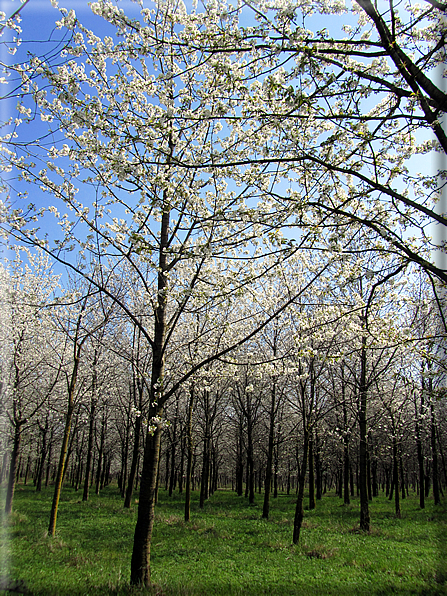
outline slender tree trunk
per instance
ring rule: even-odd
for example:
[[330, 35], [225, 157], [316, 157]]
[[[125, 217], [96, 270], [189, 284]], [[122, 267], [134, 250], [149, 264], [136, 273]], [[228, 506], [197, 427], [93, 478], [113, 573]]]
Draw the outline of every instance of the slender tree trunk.
[[343, 486], [344, 504], [346, 505], [350, 505], [350, 469], [349, 446], [349, 437], [346, 429], [347, 425], [346, 406], [344, 403], [345, 430], [343, 441], [343, 468], [344, 488]]
[[45, 462], [47, 454], [47, 440], [46, 440], [48, 429], [47, 424], [46, 427], [42, 429], [42, 438], [41, 455], [39, 467], [37, 477], [36, 488], [36, 492], [41, 492], [42, 488], [42, 480], [44, 469]]
[[104, 445], [105, 439], [105, 414], [103, 410], [101, 426], [101, 432], [99, 450], [98, 459], [98, 463], [96, 477], [96, 487], [95, 492], [98, 496], [100, 492], [101, 482], [101, 478], [103, 477], [103, 473], [105, 468]]
[[431, 378], [430, 380], [430, 402], [431, 424], [431, 440], [432, 462], [433, 495], [435, 505], [439, 505], [441, 501], [440, 500], [439, 482], [438, 471], [438, 461], [436, 439], [436, 428], [435, 417], [431, 384]]
[[359, 481], [360, 503], [360, 526], [361, 530], [369, 532], [370, 528], [370, 520], [368, 496], [367, 473], [367, 399], [366, 372], [366, 366], [367, 362], [366, 355], [366, 336], [362, 337], [361, 362], [359, 397], [360, 401], [359, 414], [360, 441], [359, 452]]
[[420, 508], [423, 509], [425, 508], [425, 502], [424, 479], [425, 474], [424, 471], [424, 458], [422, 448], [422, 440], [421, 440], [419, 423], [417, 421], [416, 428], [416, 434], [417, 456], [418, 463], [419, 485], [419, 500]]
[[276, 380], [275, 380], [272, 387], [271, 394], [270, 412], [269, 421], [269, 431], [265, 481], [265, 488], [262, 518], [268, 519], [270, 506], [270, 496], [272, 480], [273, 463], [274, 437], [275, 414], [276, 410]]
[[238, 429], [237, 446], [237, 452], [236, 469], [235, 473], [236, 477], [236, 492], [238, 496], [243, 496], [243, 479], [244, 471], [243, 458], [242, 435], [242, 429], [240, 424]]
[[195, 389], [193, 383], [190, 388], [187, 421], [186, 431], [187, 429], [187, 464], [186, 473], [185, 496], [185, 505], [184, 516], [185, 522], [191, 521], [190, 520], [191, 492], [192, 472], [194, 445], [192, 423], [192, 418], [194, 406]]
[[445, 459], [444, 454], [442, 447], [442, 442], [440, 436], [439, 426], [437, 426], [437, 436], [438, 444], [440, 452], [444, 475], [444, 486], [446, 486], [447, 480], [447, 472]]
[[[48, 531], [50, 536], [54, 536], [56, 527], [58, 507], [64, 474], [66, 461], [66, 457], [71, 426], [73, 411], [73, 395], [70, 391], [69, 406], [67, 410], [64, 432], [60, 455], [53, 500], [50, 515], [50, 519]], [[74, 391], [74, 385], [73, 387], [73, 393]]]
[[200, 496], [199, 507], [203, 509], [205, 501], [208, 499], [209, 472], [210, 446], [210, 440], [208, 434], [209, 431], [208, 426], [208, 420], [206, 424], [204, 441], [203, 446], [203, 459], [202, 463], [201, 484]]
[[368, 500], [372, 502], [372, 480], [371, 465], [371, 461], [369, 443], [367, 446], [367, 480], [368, 496]]
[[390, 502], [391, 500], [392, 502], [394, 491], [394, 487], [395, 483], [394, 476], [394, 468], [392, 465], [391, 478], [391, 482], [389, 494], [388, 498]]
[[316, 488], [316, 500], [322, 500], [323, 480], [322, 464], [321, 460], [320, 449], [319, 437], [317, 427], [315, 433], [315, 453], [314, 457], [315, 461], [315, 466]]
[[298, 544], [303, 520], [304, 518], [304, 494], [307, 465], [308, 456], [309, 432], [306, 426], [305, 418], [303, 421], [304, 425], [304, 446], [302, 463], [298, 483], [298, 492], [295, 513], [294, 519], [293, 540], [293, 544]]
[[171, 463], [169, 479], [169, 486], [168, 495], [171, 497], [175, 488], [176, 466], [176, 454], [177, 432], [177, 414], [172, 427], [173, 433], [173, 437], [170, 454], [171, 459]]
[[[161, 463], [161, 455], [159, 455], [158, 460], [157, 471], [155, 489], [154, 505], [158, 504], [159, 491], [161, 475], [161, 467], [160, 469]], [[161, 449], [162, 437], [160, 439], [160, 452], [161, 454]], [[143, 460], [143, 465], [144, 463], [144, 458]]]
[[47, 487], [49, 483], [50, 474], [51, 470], [52, 450], [53, 446], [53, 434], [52, 432], [50, 439], [48, 451], [47, 464], [46, 468], [45, 487]]
[[315, 493], [314, 463], [313, 442], [312, 431], [309, 432], [308, 447], [309, 469], [309, 509], [311, 510], [316, 508]]
[[179, 494], [182, 494], [183, 490], [184, 476], [184, 457], [186, 449], [186, 441], [182, 431], [181, 438], [181, 451], [180, 460], [179, 481]]
[[8, 483], [5, 506], [5, 513], [7, 514], [11, 513], [12, 509], [16, 478], [21, 442], [22, 424], [24, 424], [20, 421], [15, 423], [13, 448], [11, 454], [10, 463], [10, 467]]
[[127, 415], [127, 420], [125, 432], [125, 437], [124, 442], [122, 446], [122, 456], [120, 480], [120, 489], [121, 497], [124, 498], [126, 493], [127, 473], [128, 460], [129, 450], [129, 443], [131, 422], [130, 417], [130, 408]]
[[[394, 489], [395, 513], [397, 518], [401, 518], [400, 502], [399, 481], [398, 458], [398, 452], [397, 439], [395, 435], [393, 437], [393, 469]], [[395, 430], [392, 431], [395, 433]]]
[[248, 494], [249, 504], [254, 504], [255, 500], [255, 494], [254, 471], [254, 458], [253, 435], [253, 422], [251, 416], [247, 419], [247, 490]]
[[[152, 362], [149, 416], [151, 420], [156, 416], [155, 429], [153, 435], [148, 434], [146, 438], [140, 487], [138, 513], [135, 531], [131, 563], [131, 584], [136, 585], [149, 586], [151, 582], [150, 554], [157, 490], [157, 478], [162, 431], [160, 421], [163, 411], [163, 392], [164, 370], [164, 356], [166, 325], [167, 295], [168, 284], [166, 250], [168, 246], [169, 218], [169, 212], [167, 208], [163, 212], [161, 221], [158, 284], [158, 302], [155, 310], [154, 327], [154, 336], [152, 346]], [[167, 191], [164, 191], [164, 205], [169, 204]], [[170, 152], [173, 150], [172, 139], [170, 139]]]
[[378, 497], [379, 493], [379, 486], [377, 476], [377, 460], [375, 457], [371, 465], [371, 469], [372, 491], [372, 496], [374, 497]]
[[401, 481], [401, 492], [402, 500], [406, 499], [405, 484], [404, 472], [403, 465], [403, 461], [402, 456], [400, 453], [399, 460], [400, 477]]
[[[76, 335], [75, 342], [75, 348], [73, 368], [68, 390], [68, 405], [66, 415], [65, 425], [59, 461], [52, 504], [48, 532], [51, 537], [55, 535], [57, 517], [59, 500], [67, 462], [67, 452], [69, 441], [72, 419], [74, 408], [74, 397], [78, 371], [83, 341], [78, 345]], [[77, 334], [81, 325], [82, 310], [78, 320]], [[85, 300], [84, 306], [87, 304]]]
[[135, 423], [134, 443], [133, 448], [131, 467], [130, 469], [126, 493], [124, 504], [124, 508], [130, 508], [135, 482], [135, 478], [137, 470], [138, 461], [139, 455], [140, 437], [141, 427], [141, 416], [137, 416]]
[[[24, 485], [26, 485], [31, 467], [31, 455], [28, 455], [26, 467], [25, 472]], [[5, 458], [7, 456], [6, 452], [5, 454]]]
[[95, 348], [93, 363], [92, 386], [92, 390], [90, 406], [89, 427], [89, 431], [87, 453], [86, 463], [85, 478], [82, 501], [88, 501], [90, 476], [92, 462], [93, 447], [95, 428], [95, 417], [97, 401], [96, 389], [97, 385], [97, 373], [96, 371], [98, 355], [98, 350]]

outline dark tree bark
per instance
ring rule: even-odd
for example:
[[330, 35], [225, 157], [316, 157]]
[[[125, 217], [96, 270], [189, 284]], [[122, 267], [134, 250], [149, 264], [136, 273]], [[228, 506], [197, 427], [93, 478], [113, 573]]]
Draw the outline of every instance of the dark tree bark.
[[89, 418], [89, 430], [87, 452], [84, 487], [82, 500], [87, 502], [89, 494], [89, 489], [90, 475], [92, 463], [93, 450], [95, 427], [95, 419], [97, 400], [97, 371], [98, 349], [95, 349], [92, 367], [92, 385]]
[[253, 437], [253, 429], [251, 423], [247, 425], [247, 466], [248, 494], [249, 504], [254, 504], [255, 500], [254, 468]]
[[68, 449], [74, 407], [75, 393], [82, 348], [89, 335], [88, 333], [81, 339], [79, 339], [82, 319], [88, 300], [88, 294], [83, 301], [82, 307], [77, 320], [75, 336], [73, 342], [73, 366], [69, 381], [67, 377], [68, 396], [67, 403], [67, 408], [65, 416], [65, 424], [58, 466], [49, 524], [48, 532], [50, 536], [54, 536], [55, 533], [59, 501], [64, 477], [68, 461], [67, 453]]
[[[162, 430], [159, 424], [153, 434], [147, 434], [143, 465], [143, 472], [141, 478], [139, 498], [138, 516], [134, 536], [134, 545], [131, 562], [131, 583], [136, 585], [140, 584], [148, 587], [151, 583], [150, 566], [151, 541], [155, 515], [155, 498], [157, 474], [160, 451], [161, 434]], [[161, 415], [160, 410], [156, 414]]]
[[314, 464], [313, 441], [312, 431], [310, 431], [308, 441], [308, 447], [309, 469], [309, 509], [311, 510], [316, 508], [315, 491], [315, 485]]
[[395, 435], [395, 430], [393, 429], [394, 434], [393, 439], [393, 481], [394, 493], [395, 509], [395, 513], [397, 518], [401, 518], [400, 502], [399, 481], [398, 458], [398, 451], [397, 438]]
[[235, 475], [236, 477], [235, 482], [236, 488], [236, 492], [238, 496], [243, 496], [243, 484], [244, 468], [243, 445], [242, 432], [243, 432], [241, 420], [238, 425], [237, 447], [236, 460], [236, 466]]
[[171, 467], [169, 481], [169, 488], [168, 493], [170, 497], [171, 497], [175, 489], [176, 475], [176, 450], [178, 438], [177, 435], [178, 422], [179, 412], [179, 403], [180, 395], [178, 392], [176, 395], [176, 408], [174, 417], [174, 421], [172, 427], [172, 438], [170, 456], [171, 454]]
[[210, 438], [209, 433], [210, 433], [208, 416], [205, 414], [206, 419], [205, 424], [205, 434], [203, 442], [202, 467], [201, 478], [201, 485], [199, 507], [203, 509], [205, 501], [209, 498], [209, 483], [210, 461]]
[[180, 443], [181, 449], [180, 460], [179, 479], [178, 477], [179, 483], [179, 487], [178, 485], [179, 490], [179, 494], [183, 494], [184, 474], [184, 463], [186, 448], [186, 440], [184, 436], [184, 432], [182, 428], [182, 430]]
[[96, 485], [95, 494], [99, 496], [101, 485], [103, 485], [103, 481], [101, 484], [101, 478], [103, 478], [105, 467], [105, 462], [104, 447], [105, 441], [106, 423], [105, 410], [103, 410], [101, 425], [101, 429], [100, 442], [98, 452], [98, 461], [96, 477]]
[[348, 421], [347, 416], [347, 411], [345, 394], [344, 379], [342, 374], [342, 385], [343, 407], [344, 432], [343, 441], [343, 472], [344, 484], [343, 488], [344, 502], [345, 506], [350, 504], [350, 488], [349, 484], [350, 468], [349, 445]]
[[5, 505], [5, 513], [7, 514], [11, 513], [14, 494], [15, 484], [21, 443], [22, 427], [26, 420], [22, 421], [19, 420], [15, 422], [13, 446], [10, 459], [10, 466], [8, 482]]
[[370, 455], [371, 451], [370, 446], [368, 441], [366, 454], [367, 456], [367, 478], [368, 500], [372, 502], [372, 483], [371, 464], [371, 459]]
[[194, 408], [195, 388], [193, 382], [190, 388], [186, 427], [187, 437], [187, 467], [186, 472], [185, 495], [185, 505], [184, 516], [185, 522], [191, 521], [190, 520], [191, 490], [193, 457], [194, 451], [194, 444], [192, 424], [192, 419]]
[[434, 408], [434, 399], [432, 379], [430, 376], [429, 381], [430, 409], [430, 438], [432, 457], [432, 472], [433, 492], [434, 504], [437, 505], [441, 504], [440, 497], [438, 468], [438, 458], [436, 440], [436, 424]]
[[65, 425], [62, 444], [60, 454], [53, 500], [51, 509], [49, 527], [48, 532], [50, 536], [54, 536], [56, 527], [57, 515], [60, 496], [65, 469], [68, 444], [74, 407], [74, 395], [78, 364], [78, 360], [77, 359], [72, 375], [72, 380], [70, 384], [68, 404], [65, 420]]
[[403, 459], [401, 453], [399, 456], [399, 467], [400, 475], [401, 491], [401, 495], [403, 501], [406, 497], [405, 486], [405, 482], [403, 464]]
[[[161, 224], [158, 281], [158, 302], [155, 309], [154, 328], [154, 337], [152, 345], [152, 363], [150, 393], [149, 419], [153, 422], [154, 429], [153, 434], [147, 433], [141, 477], [138, 512], [134, 538], [131, 565], [131, 584], [136, 585], [149, 586], [151, 582], [150, 557], [150, 552], [154, 519], [154, 513], [157, 490], [157, 475], [160, 455], [161, 435], [162, 430], [160, 422], [163, 410], [164, 354], [166, 328], [167, 294], [168, 286], [166, 250], [168, 246], [168, 238], [170, 215], [167, 209], [163, 211]], [[164, 204], [169, 204], [164, 190]], [[170, 140], [171, 152], [173, 147]]]
[[[415, 430], [417, 453], [418, 468], [419, 490], [419, 504], [421, 509], [425, 509], [425, 502], [424, 479], [425, 474], [424, 471], [424, 458], [422, 446], [422, 439], [421, 434], [420, 419], [417, 405], [415, 396], [414, 404], [415, 408], [415, 418], [416, 422], [415, 426]], [[421, 411], [424, 406], [424, 401], [423, 390], [421, 392]]]
[[366, 337], [362, 336], [362, 345], [360, 359], [360, 364], [361, 368], [360, 373], [359, 396], [359, 422], [360, 434], [359, 457], [359, 480], [360, 502], [360, 528], [367, 533], [370, 529], [370, 520], [368, 496], [367, 475], [367, 437], [368, 433], [367, 428], [367, 394], [366, 371], [367, 362], [366, 347]]
[[49, 442], [49, 444], [47, 462], [46, 468], [45, 487], [47, 487], [49, 483], [50, 473], [51, 473], [52, 461], [52, 452], [54, 439], [53, 441], [53, 433]]
[[303, 432], [304, 436], [303, 455], [298, 484], [298, 492], [294, 518], [293, 541], [294, 544], [298, 544], [303, 520], [304, 518], [304, 497], [305, 481], [306, 477], [308, 456], [309, 434], [306, 424], [305, 416], [303, 418], [304, 427]]
[[41, 492], [42, 488], [42, 481], [47, 454], [48, 450], [47, 441], [47, 436], [49, 428], [48, 419], [48, 415], [45, 421], [45, 425], [41, 425], [40, 422], [38, 423], [41, 434], [42, 441], [41, 446], [41, 454], [37, 474], [36, 488], [36, 492]]
[[141, 426], [141, 416], [139, 415], [135, 419], [134, 440], [132, 458], [124, 504], [124, 508], [130, 508], [135, 482], [139, 457], [140, 440]]
[[323, 492], [323, 474], [319, 439], [318, 430], [316, 427], [315, 432], [315, 467], [316, 489], [316, 499], [321, 501]]
[[262, 518], [268, 519], [270, 506], [270, 495], [272, 482], [273, 460], [273, 455], [275, 436], [274, 430], [276, 415], [276, 380], [275, 378], [272, 385], [269, 415], [269, 430], [266, 467], [265, 478], [265, 487], [263, 507]]

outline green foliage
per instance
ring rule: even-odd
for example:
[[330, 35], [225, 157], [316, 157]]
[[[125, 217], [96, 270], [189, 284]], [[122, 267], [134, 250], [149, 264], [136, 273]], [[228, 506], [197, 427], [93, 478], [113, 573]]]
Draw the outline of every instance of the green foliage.
[[193, 496], [191, 523], [183, 522], [183, 496], [177, 494], [171, 499], [161, 490], [152, 545], [153, 590], [141, 591], [128, 585], [136, 505], [130, 510], [124, 510], [116, 487], [108, 487], [98, 498], [93, 494], [88, 502], [82, 502], [80, 493], [68, 488], [63, 489], [56, 538], [51, 538], [46, 534], [52, 491], [35, 492], [33, 487], [19, 485], [16, 492], [15, 511], [1, 529], [3, 543], [9, 535], [10, 581], [23, 581], [34, 596], [81, 596], [96, 595], [136, 596], [142, 594], [157, 596], [295, 595], [386, 596], [440, 596], [447, 593], [447, 513], [444, 506], [434, 507], [430, 500], [425, 510], [420, 510], [415, 495], [403, 501], [403, 519], [395, 519], [392, 503], [382, 495], [371, 503], [372, 529], [367, 535], [358, 529], [358, 502], [346, 507], [334, 494], [325, 495], [315, 510], [306, 511], [301, 543], [297, 547], [291, 544], [294, 510], [294, 497], [282, 494], [272, 501], [271, 520], [261, 520], [262, 500], [259, 495], [254, 506], [230, 491], [219, 491], [199, 510], [197, 492]]

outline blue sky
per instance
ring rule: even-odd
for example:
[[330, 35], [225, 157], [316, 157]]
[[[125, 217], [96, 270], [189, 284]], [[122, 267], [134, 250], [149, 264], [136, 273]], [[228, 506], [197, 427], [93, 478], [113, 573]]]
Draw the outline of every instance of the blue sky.
[[[44, 53], [63, 32], [54, 29], [54, 22], [60, 18], [60, 12], [51, 6], [50, 0], [30, 0], [22, 10], [22, 21], [21, 25], [23, 32], [21, 36], [24, 41], [15, 57], [9, 56], [5, 50], [1, 48], [1, 57], [4, 62], [25, 58], [28, 51], [38, 54]], [[89, 26], [99, 35], [104, 35], [113, 30], [100, 18], [93, 15], [86, 0], [60, 0], [59, 6], [75, 10], [80, 21]], [[421, 162], [421, 156], [417, 156], [412, 163], [416, 171], [434, 170], [441, 167], [446, 168], [445, 156], [437, 160], [430, 156], [423, 156]], [[334, 24], [338, 29], [338, 22], [343, 23], [347, 18], [322, 16], [312, 20], [316, 28], [321, 28], [330, 22], [329, 28], [332, 33]], [[0, 9], [8, 15], [12, 14], [20, 5], [19, 0], [0, 0]], [[119, 3], [120, 8], [124, 9], [126, 13], [138, 15], [140, 8], [137, 4], [128, 0]], [[11, 102], [3, 101], [0, 108], [2, 121], [7, 115], [13, 106]], [[439, 225], [433, 228], [433, 234], [439, 242], [444, 231]], [[445, 193], [443, 203], [438, 206], [440, 211], [447, 211], [447, 193]], [[48, 201], [48, 196], [44, 194], [42, 198], [34, 197], [39, 200]], [[29, 128], [27, 134], [32, 134]], [[440, 77], [438, 83], [442, 84]]]

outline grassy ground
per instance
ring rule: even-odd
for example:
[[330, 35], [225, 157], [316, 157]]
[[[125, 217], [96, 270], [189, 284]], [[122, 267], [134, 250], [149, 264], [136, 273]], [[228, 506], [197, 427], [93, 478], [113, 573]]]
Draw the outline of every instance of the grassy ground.
[[[170, 499], [161, 491], [152, 550], [152, 577], [156, 587], [147, 594], [173, 596], [260, 596], [332, 596], [435, 596], [447, 594], [447, 512], [445, 506], [434, 507], [430, 499], [425, 510], [420, 510], [415, 496], [402, 502], [403, 518], [399, 520], [393, 516], [393, 505], [383, 495], [371, 503], [372, 529], [369, 535], [358, 531], [358, 501], [347, 507], [333, 494], [325, 495], [315, 511], [307, 511], [299, 547], [291, 544], [294, 501], [292, 496], [282, 495], [272, 500], [271, 520], [261, 520], [262, 496], [258, 495], [254, 507], [230, 491], [219, 491], [207, 502], [203, 512], [198, 509], [198, 494], [194, 495], [191, 523], [183, 522], [183, 498], [177, 494]], [[50, 489], [38, 494], [33, 487], [18, 485], [12, 516], [1, 525], [3, 568], [9, 559], [9, 580], [22, 580], [34, 596], [136, 595], [143, 592], [128, 587], [131, 550], [137, 508], [124, 511], [116, 487], [108, 487], [99, 497], [92, 495], [87, 503], [81, 501], [81, 493], [65, 487], [61, 498], [56, 538], [46, 536], [52, 493]]]

